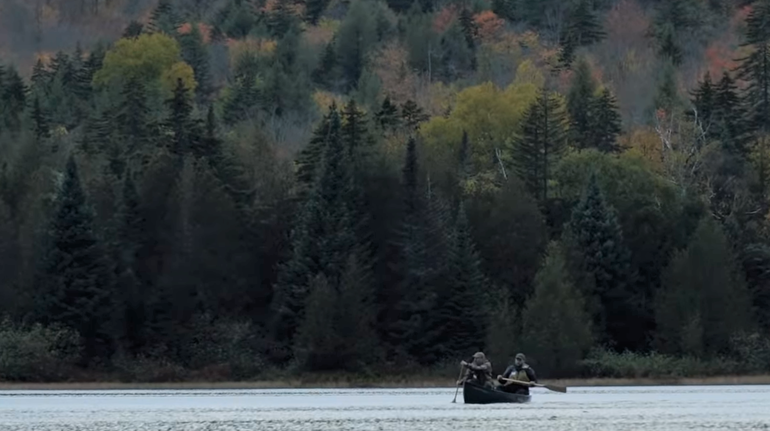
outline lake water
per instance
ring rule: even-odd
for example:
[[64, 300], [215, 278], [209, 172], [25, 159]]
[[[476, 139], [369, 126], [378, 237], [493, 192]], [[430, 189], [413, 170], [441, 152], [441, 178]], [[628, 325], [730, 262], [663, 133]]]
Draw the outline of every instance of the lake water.
[[464, 405], [461, 389], [455, 404], [451, 403], [455, 390], [451, 388], [432, 389], [290, 390], [90, 391], [0, 391], [0, 430], [7, 431], [258, 431], [392, 430], [399, 431], [468, 430], [497, 431], [521, 429], [528, 431], [547, 430], [770, 430], [770, 386], [701, 386], [697, 387], [653, 387], [571, 388], [567, 394], [555, 393], [539, 388], [532, 390], [532, 402], [524, 404]]

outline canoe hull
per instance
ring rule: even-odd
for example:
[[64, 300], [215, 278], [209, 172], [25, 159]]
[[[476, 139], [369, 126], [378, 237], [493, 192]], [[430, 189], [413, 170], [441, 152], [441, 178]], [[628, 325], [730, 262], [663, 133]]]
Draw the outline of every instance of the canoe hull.
[[465, 382], [463, 386], [463, 395], [465, 404], [481, 404], [504, 403], [528, 403], [531, 399], [531, 395], [514, 394], [487, 388], [481, 386], [470, 382]]

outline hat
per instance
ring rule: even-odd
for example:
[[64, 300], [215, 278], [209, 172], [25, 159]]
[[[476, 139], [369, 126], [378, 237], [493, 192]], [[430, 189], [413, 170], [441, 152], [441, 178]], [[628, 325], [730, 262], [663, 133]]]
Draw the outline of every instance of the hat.
[[515, 357], [515, 359], [521, 359], [523, 362], [525, 359], [525, 355], [522, 353], [518, 353]]
[[480, 358], [484, 359], [485, 357], [484, 353], [482, 352], [476, 352], [473, 356], [473, 358]]

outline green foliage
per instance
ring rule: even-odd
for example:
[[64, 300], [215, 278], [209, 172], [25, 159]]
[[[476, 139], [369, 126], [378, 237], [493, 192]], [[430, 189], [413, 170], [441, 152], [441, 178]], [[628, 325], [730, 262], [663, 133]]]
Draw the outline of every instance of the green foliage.
[[113, 326], [112, 320], [115, 304], [114, 280], [110, 258], [95, 231], [93, 214], [87, 203], [74, 159], [69, 157], [55, 212], [48, 233], [46, 251], [41, 260], [41, 271], [38, 277], [33, 315], [36, 320], [44, 324], [61, 324], [78, 332], [83, 339], [86, 358], [105, 357], [111, 353]]
[[349, 11], [341, 25], [337, 35], [337, 54], [340, 67], [348, 89], [355, 88], [369, 60], [369, 54], [371, 49], [377, 41], [376, 27], [372, 15], [368, 12], [372, 6], [370, 0], [356, 0], [351, 3]]
[[27, 327], [16, 324], [5, 317], [0, 324], [0, 380], [7, 381], [39, 381], [46, 382], [67, 380], [80, 357], [80, 341], [77, 333], [69, 329], [53, 326], [45, 327], [39, 324]]
[[548, 190], [552, 175], [553, 167], [562, 155], [566, 144], [566, 117], [561, 99], [556, 95], [543, 89], [536, 100], [529, 108], [523, 121], [523, 129], [520, 137], [517, 141], [515, 157], [517, 170], [532, 194], [541, 202], [548, 199]]
[[579, 362], [592, 346], [591, 317], [586, 311], [582, 296], [569, 277], [566, 261], [558, 244], [552, 242], [548, 247], [543, 265], [535, 277], [533, 296], [528, 300], [522, 318], [522, 343], [533, 363], [537, 365], [539, 372], [549, 376], [574, 375], [579, 368]]
[[675, 254], [665, 271], [662, 288], [656, 300], [657, 342], [663, 352], [698, 356], [723, 354], [729, 350], [731, 336], [743, 330], [749, 330], [754, 322], [750, 307], [750, 297], [746, 288], [744, 276], [737, 272], [736, 263], [721, 227], [712, 219], [705, 217], [701, 221], [687, 248]]
[[122, 85], [132, 80], [137, 80], [148, 86], [160, 85], [169, 94], [177, 84], [177, 79], [182, 79], [187, 89], [194, 90], [197, 86], [194, 70], [182, 60], [180, 47], [175, 39], [160, 33], [143, 34], [134, 39], [119, 39], [105, 55], [102, 68], [93, 76], [94, 84], [101, 88], [114, 85]]
[[573, 210], [571, 219], [564, 234], [564, 242], [571, 273], [587, 302], [589, 312], [592, 317], [595, 330], [604, 342], [615, 342], [620, 350], [639, 347], [645, 338], [644, 327], [639, 321], [639, 310], [643, 301], [634, 290], [636, 280], [632, 271], [629, 252], [624, 243], [621, 227], [614, 209], [608, 205], [596, 181], [596, 177], [592, 175], [582, 200]]

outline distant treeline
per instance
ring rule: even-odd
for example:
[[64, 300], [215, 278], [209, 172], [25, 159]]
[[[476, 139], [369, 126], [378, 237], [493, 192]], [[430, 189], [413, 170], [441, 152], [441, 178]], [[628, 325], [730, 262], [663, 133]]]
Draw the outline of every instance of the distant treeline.
[[[271, 370], [385, 375], [434, 371], [483, 349], [501, 371], [516, 352], [524, 352], [542, 377], [578, 376], [647, 377], [769, 372], [770, 356], [770, 250], [768, 192], [770, 120], [770, 35], [761, 25], [770, 18], [770, 0], [739, 9], [726, 2], [544, 1], [543, 10], [560, 13], [560, 31], [540, 11], [512, 0], [466, 3], [356, 0], [348, 3], [226, 0], [201, 13], [193, 0], [159, 1], [145, 22], [131, 21], [121, 39], [40, 57], [28, 80], [10, 63], [0, 67], [0, 316], [0, 380], [55, 380], [110, 375], [132, 380], [256, 378]], [[659, 77], [641, 90], [651, 96], [649, 106], [637, 111], [615, 96], [641, 84], [622, 80], [603, 83], [601, 72], [640, 73], [640, 60], [612, 63], [607, 33], [622, 31], [612, 23], [622, 15], [651, 22], [642, 27]], [[744, 44], [735, 69], [713, 77], [706, 72], [694, 89], [682, 90], [679, 75], [719, 33], [717, 23], [738, 15]], [[705, 40], [700, 48], [684, 43], [691, 32]], [[630, 39], [615, 38], [625, 53]]]

